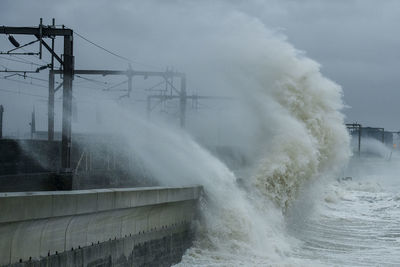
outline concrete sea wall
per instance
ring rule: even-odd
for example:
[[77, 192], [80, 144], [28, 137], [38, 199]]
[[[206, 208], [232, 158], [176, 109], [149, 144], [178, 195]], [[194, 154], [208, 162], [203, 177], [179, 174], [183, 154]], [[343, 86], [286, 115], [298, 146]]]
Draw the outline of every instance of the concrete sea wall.
[[179, 261], [185, 249], [190, 246], [192, 236], [190, 225], [196, 214], [196, 205], [202, 189], [199, 185], [190, 187], [161, 187], [60, 191], [9, 193], [0, 193], [0, 266], [167, 266]]

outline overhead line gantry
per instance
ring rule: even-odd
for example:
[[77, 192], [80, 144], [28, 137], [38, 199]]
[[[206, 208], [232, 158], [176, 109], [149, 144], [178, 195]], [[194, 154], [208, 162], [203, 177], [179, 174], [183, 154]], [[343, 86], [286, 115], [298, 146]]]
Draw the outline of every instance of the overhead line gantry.
[[[53, 18], [53, 25], [44, 25], [41, 18], [40, 23], [38, 27], [16, 27], [0, 26], [0, 34], [9, 35], [9, 39], [16, 48], [1, 54], [6, 54], [10, 55], [15, 54], [14, 50], [26, 46], [24, 45], [20, 46], [13, 37], [12, 35], [28, 35], [35, 36], [40, 43], [38, 56], [42, 59], [42, 47], [45, 47], [51, 53], [51, 63], [49, 67], [52, 71], [54, 68], [54, 58], [60, 63], [62, 70], [60, 71], [63, 75], [63, 80], [62, 84], [63, 88], [63, 97], [62, 130], [61, 153], [61, 167], [62, 171], [69, 172], [71, 171], [71, 164], [70, 160], [71, 150], [71, 126], [72, 104], [72, 83], [74, 72], [73, 39], [73, 30], [63, 27], [56, 27]], [[49, 106], [48, 108], [49, 114], [48, 118], [49, 128], [54, 129], [54, 91], [49, 90]], [[63, 54], [59, 56], [54, 50], [54, 39], [58, 36], [63, 37], [64, 41]], [[53, 140], [54, 136], [54, 130], [49, 132], [49, 140]], [[45, 38], [51, 38], [51, 46], [46, 43]], [[49, 84], [55, 82], [49, 79]], [[21, 53], [29, 55], [34, 53]]]

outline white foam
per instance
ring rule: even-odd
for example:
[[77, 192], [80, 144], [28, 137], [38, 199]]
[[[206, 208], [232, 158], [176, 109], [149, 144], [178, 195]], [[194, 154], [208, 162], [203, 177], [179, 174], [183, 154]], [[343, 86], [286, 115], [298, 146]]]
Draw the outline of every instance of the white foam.
[[[118, 129], [128, 140], [127, 144], [160, 183], [169, 185], [200, 184], [204, 186], [206, 197], [201, 202], [202, 217], [197, 226], [197, 237], [193, 247], [184, 256], [181, 265], [215, 266], [310, 265], [307, 260], [297, 258], [293, 253], [299, 242], [288, 235], [285, 229], [284, 213], [307, 182], [327, 173], [338, 170], [346, 161], [349, 155], [349, 137], [343, 124], [341, 87], [321, 75], [319, 65], [305, 56], [288, 43], [283, 36], [270, 30], [258, 20], [236, 10], [223, 12], [216, 12], [212, 6], [199, 4], [198, 8], [182, 11], [180, 7], [175, 11], [173, 5], [169, 6], [169, 17], [178, 14], [185, 17], [188, 24], [166, 20], [166, 25], [156, 25], [164, 30], [173, 29], [173, 33], [180, 32], [179, 37], [163, 39], [164, 56], [179, 56], [175, 63], [183, 68], [188, 75], [188, 82], [192, 88], [205, 88], [205, 94], [233, 96], [232, 109], [220, 112], [220, 118], [213, 113], [206, 117], [193, 118], [187, 122], [190, 134], [153, 120], [154, 124], [147, 122], [118, 106], [102, 107], [107, 111], [104, 119], [112, 129]], [[241, 152], [253, 163], [249, 176], [244, 178], [244, 187], [239, 186], [232, 171], [194, 140], [193, 136], [203, 136], [215, 131], [210, 125], [218, 126], [220, 136], [218, 144], [234, 145], [241, 148]]]

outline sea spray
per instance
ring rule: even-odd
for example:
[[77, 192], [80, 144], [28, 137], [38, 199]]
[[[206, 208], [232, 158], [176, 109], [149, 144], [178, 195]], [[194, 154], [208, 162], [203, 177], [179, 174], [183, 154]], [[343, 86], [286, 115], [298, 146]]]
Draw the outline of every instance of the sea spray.
[[[343, 124], [343, 116], [340, 112], [341, 104], [341, 88], [321, 75], [317, 64], [303, 57], [293, 56], [297, 59], [291, 62], [297, 65], [297, 73], [286, 73], [287, 77], [280, 81], [276, 81], [277, 85], [270, 88], [266, 94], [277, 102], [281, 108], [280, 116], [279, 134], [270, 137], [272, 141], [264, 159], [261, 160], [258, 171], [255, 176], [255, 187], [264, 187], [264, 192], [285, 210], [296, 197], [299, 189], [305, 182], [327, 171], [334, 171], [338, 173], [350, 154], [349, 147], [349, 136]], [[287, 66], [289, 72], [291, 66]], [[302, 65], [304, 71], [300, 71]]]
[[[310, 265], [293, 257], [292, 252], [297, 242], [286, 233], [284, 211], [289, 207], [305, 184], [326, 172], [338, 171], [350, 154], [348, 146], [349, 137], [343, 124], [341, 88], [321, 75], [318, 64], [307, 58], [287, 42], [283, 36], [268, 29], [258, 20], [237, 11], [221, 13], [203, 7], [197, 11], [189, 10], [183, 14], [169, 7], [169, 12], [178, 13], [188, 24], [177, 21], [167, 21], [160, 29], [166, 31], [179, 29], [180, 36], [163, 41], [165, 52], [161, 55], [170, 60], [187, 73], [188, 85], [192, 88], [201, 88], [205, 93], [232, 97], [231, 109], [222, 111], [219, 119], [214, 113], [198, 121], [197, 130], [193, 130], [189, 115], [187, 132], [152, 118], [152, 122], [139, 118], [133, 109], [125, 109], [118, 105], [105, 107], [109, 116], [107, 125], [123, 134], [132, 151], [136, 154], [158, 182], [163, 185], [202, 184], [206, 195], [201, 201], [201, 219], [197, 224], [197, 233], [194, 245], [184, 256], [181, 265], [218, 265], [227, 266], [244, 265], [248, 266], [271, 265]], [[212, 132], [209, 124], [223, 124], [219, 132], [226, 143], [242, 148], [251, 163], [240, 186], [234, 173], [203, 147], [209, 140], [198, 144], [193, 137]]]
[[[269, 201], [265, 199], [260, 195], [249, 192], [239, 186], [235, 176], [223, 163], [202, 147], [183, 131], [164, 124], [154, 124], [129, 115], [118, 106], [110, 107], [119, 118], [126, 122], [123, 127], [114, 121], [134, 153], [138, 155], [145, 166], [162, 185], [181, 185], [200, 184], [204, 186], [205, 196], [200, 202], [201, 220], [197, 224], [195, 246], [186, 253], [182, 264], [218, 264], [226, 266], [240, 264], [264, 264], [268, 262], [278, 263], [290, 255], [289, 237], [285, 235], [282, 212]], [[109, 125], [114, 123], [110, 120]]]

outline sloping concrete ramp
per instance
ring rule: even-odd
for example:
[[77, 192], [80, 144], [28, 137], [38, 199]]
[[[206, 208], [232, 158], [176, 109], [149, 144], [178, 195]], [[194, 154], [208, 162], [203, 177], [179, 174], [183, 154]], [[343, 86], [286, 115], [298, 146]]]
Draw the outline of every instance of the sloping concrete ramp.
[[0, 193], [0, 266], [130, 266], [169, 265], [180, 260], [183, 252], [191, 243], [190, 224], [196, 214], [196, 204], [202, 190], [201, 186], [189, 187], [160, 187], [61, 191], [39, 192]]

